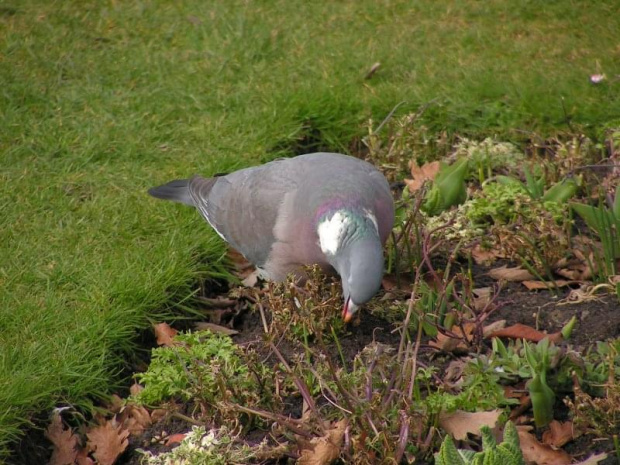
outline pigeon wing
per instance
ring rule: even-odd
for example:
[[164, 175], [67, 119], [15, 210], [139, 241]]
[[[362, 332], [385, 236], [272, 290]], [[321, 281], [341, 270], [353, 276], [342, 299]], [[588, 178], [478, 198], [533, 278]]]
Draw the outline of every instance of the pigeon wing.
[[195, 176], [189, 181], [189, 191], [195, 205], [203, 216], [222, 238], [246, 257], [251, 262], [260, 267], [264, 265], [275, 241], [274, 228], [277, 222], [280, 208], [286, 196], [297, 188], [297, 181], [278, 168], [278, 163], [271, 164], [241, 170], [222, 177], [206, 178]]

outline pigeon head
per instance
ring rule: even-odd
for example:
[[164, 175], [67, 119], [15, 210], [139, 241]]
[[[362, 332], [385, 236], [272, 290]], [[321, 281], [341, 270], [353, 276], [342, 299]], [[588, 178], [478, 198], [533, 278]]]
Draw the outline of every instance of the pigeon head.
[[382, 244], [377, 229], [376, 220], [372, 214], [366, 212], [360, 213], [344, 210], [339, 210], [327, 216], [319, 223], [318, 230], [320, 245], [329, 262], [341, 277], [344, 300], [343, 313], [343, 318], [346, 322], [350, 321], [359, 307], [371, 299], [380, 288], [383, 272], [384, 261]]

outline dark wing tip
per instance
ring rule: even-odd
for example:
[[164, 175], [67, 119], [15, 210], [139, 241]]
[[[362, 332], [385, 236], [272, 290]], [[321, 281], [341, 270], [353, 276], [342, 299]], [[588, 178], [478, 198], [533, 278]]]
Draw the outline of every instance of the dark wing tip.
[[190, 196], [188, 186], [190, 182], [186, 178], [181, 180], [175, 180], [163, 185], [148, 189], [148, 193], [153, 197], [165, 200], [169, 200], [193, 206], [194, 204]]

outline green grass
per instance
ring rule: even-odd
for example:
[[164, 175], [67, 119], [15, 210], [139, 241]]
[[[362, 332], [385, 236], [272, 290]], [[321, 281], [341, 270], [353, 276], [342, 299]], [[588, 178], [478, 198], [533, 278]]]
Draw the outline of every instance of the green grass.
[[[369, 116], [380, 121], [398, 101], [407, 101], [398, 111], [407, 112], [433, 100], [423, 119], [432, 130], [483, 136], [494, 132], [511, 139], [521, 130], [550, 134], [567, 129], [567, 119], [590, 132], [620, 121], [620, 82], [611, 82], [620, 72], [620, 19], [615, 1], [436, 1], [364, 0], [334, 2], [258, 1], [67, 1], [0, 0], [0, 245], [0, 453], [33, 415], [61, 402], [82, 406], [111, 390], [127, 355], [135, 350], [135, 336], [173, 302], [187, 296], [198, 273], [213, 270], [224, 248], [193, 211], [147, 198], [145, 191], [149, 186], [196, 172], [208, 174], [263, 161], [286, 152], [310, 128], [324, 147], [344, 151]], [[588, 76], [603, 71], [611, 79], [599, 86], [590, 85]], [[372, 80], [364, 81], [364, 74], [376, 60], [383, 64]]]

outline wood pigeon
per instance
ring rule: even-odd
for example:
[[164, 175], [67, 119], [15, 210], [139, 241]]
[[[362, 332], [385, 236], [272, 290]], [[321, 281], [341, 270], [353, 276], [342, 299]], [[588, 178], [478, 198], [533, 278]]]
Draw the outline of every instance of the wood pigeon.
[[333, 153], [313, 153], [286, 159], [278, 159], [263, 165], [248, 168], [217, 177], [205, 178], [196, 175], [190, 179], [176, 180], [148, 190], [152, 196], [194, 206], [219, 235], [257, 267], [261, 276], [269, 280], [283, 281], [289, 273], [298, 273], [303, 265], [317, 264], [326, 270], [332, 268], [341, 276], [344, 301], [342, 316], [347, 323], [360, 306], [372, 298], [380, 287], [383, 274], [384, 261], [382, 247], [392, 230], [394, 219], [394, 203], [388, 182], [382, 174], [370, 164], [354, 157]]

